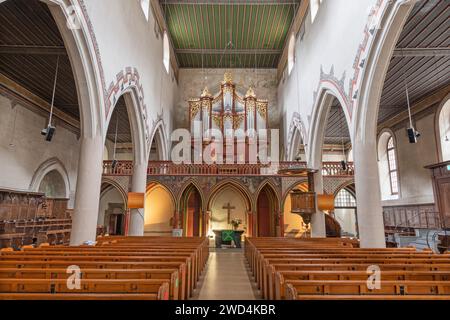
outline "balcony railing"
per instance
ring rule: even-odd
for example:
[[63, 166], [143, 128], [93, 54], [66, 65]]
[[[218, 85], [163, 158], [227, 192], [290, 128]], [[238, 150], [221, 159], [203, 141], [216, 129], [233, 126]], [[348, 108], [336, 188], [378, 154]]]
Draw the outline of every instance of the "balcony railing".
[[[233, 176], [277, 176], [279, 170], [295, 167], [302, 167], [306, 168], [306, 162], [280, 162], [276, 165], [254, 164], [188, 164], [176, 164], [170, 161], [149, 161], [147, 172], [148, 175], [153, 176], [169, 175], [198, 176], [218, 175]], [[103, 168], [103, 175], [108, 176], [131, 176], [133, 173], [133, 161], [117, 161], [114, 167], [112, 161], [104, 161]], [[345, 177], [354, 175], [354, 167], [353, 163], [348, 163], [344, 171], [340, 162], [324, 162], [322, 172], [324, 176]]]

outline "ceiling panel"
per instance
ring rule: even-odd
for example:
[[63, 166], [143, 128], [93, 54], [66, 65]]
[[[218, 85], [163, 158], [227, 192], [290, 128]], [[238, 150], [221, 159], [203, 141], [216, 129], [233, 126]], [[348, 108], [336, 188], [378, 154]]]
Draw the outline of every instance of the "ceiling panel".
[[160, 1], [181, 69], [182, 68], [251, 68], [276, 68], [291, 24], [300, 1]]
[[59, 71], [55, 97], [55, 106], [62, 111], [74, 117], [79, 120], [78, 98], [72, 70], [63, 41], [56, 24], [46, 4], [37, 0], [16, 0], [1, 2], [0, 7], [0, 72], [49, 103], [51, 102], [57, 59], [60, 55]]
[[407, 109], [406, 90], [407, 86], [412, 105], [413, 103], [450, 83], [450, 56], [448, 52], [443, 54], [423, 54], [416, 50], [417, 54], [412, 55], [403, 54], [402, 49], [414, 52], [416, 48], [441, 48], [448, 49], [450, 45], [450, 1], [442, 0], [423, 0], [417, 2], [408, 19], [400, 36], [386, 76], [380, 103], [379, 122], [382, 122]]

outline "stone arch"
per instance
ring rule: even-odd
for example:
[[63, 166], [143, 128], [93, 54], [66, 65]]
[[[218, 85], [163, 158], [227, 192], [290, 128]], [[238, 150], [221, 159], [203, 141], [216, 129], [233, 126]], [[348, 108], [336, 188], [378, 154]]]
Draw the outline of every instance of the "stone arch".
[[147, 183], [146, 192], [147, 192], [154, 187], [154, 186], [159, 185], [163, 188], [170, 194], [171, 200], [173, 202], [175, 210], [176, 208], [176, 203], [177, 205], [176, 197], [172, 190], [164, 184], [159, 181], [155, 180], [149, 180]]
[[[117, 182], [115, 180], [103, 177], [101, 183], [101, 185], [103, 185], [107, 184], [117, 189], [118, 191], [121, 195], [123, 199], [125, 208], [127, 208], [128, 194], [121, 185]], [[107, 190], [101, 190], [100, 195], [100, 199], [104, 193]]]
[[124, 99], [130, 123], [130, 128], [132, 137], [134, 162], [139, 164], [147, 162], [147, 142], [148, 136], [147, 131], [146, 118], [144, 113], [142, 113], [141, 101], [139, 95], [138, 88], [134, 85], [129, 84], [127, 87], [123, 87], [121, 91], [113, 96], [113, 104], [109, 111], [105, 125], [105, 132], [104, 139], [106, 142], [106, 135], [113, 113], [118, 101], [122, 96]]
[[276, 198], [277, 208], [278, 212], [281, 208], [281, 197], [278, 191], [277, 192], [278, 188], [275, 185], [272, 180], [267, 180], [263, 181], [255, 192], [255, 199], [257, 199], [261, 191], [266, 187], [271, 188]]
[[[284, 206], [286, 201], [288, 197], [290, 192], [299, 185], [306, 184], [307, 187], [308, 180], [306, 179], [301, 179], [291, 184], [284, 193], [281, 198], [281, 212], [284, 212]], [[301, 191], [308, 191], [307, 188]]]
[[[322, 151], [326, 128], [328, 114], [335, 98], [337, 99], [344, 113], [349, 132], [351, 132], [351, 116], [349, 112], [344, 98], [340, 93], [339, 89], [332, 82], [322, 82], [320, 85], [316, 101], [313, 107], [312, 122], [309, 131], [309, 138], [307, 152], [308, 166], [319, 170], [322, 166]], [[350, 138], [353, 146], [353, 138], [351, 134]]]
[[289, 129], [288, 134], [287, 148], [285, 158], [288, 161], [293, 161], [296, 155], [296, 147], [301, 140], [305, 145], [307, 137], [306, 130], [300, 115], [296, 112], [294, 112]]
[[376, 17], [371, 17], [379, 22], [369, 33], [372, 37], [370, 47], [366, 49], [365, 66], [361, 72], [360, 81], [353, 80], [357, 85], [357, 92], [351, 128], [355, 141], [375, 141], [380, 98], [382, 93], [383, 85], [393, 52], [404, 25], [414, 5], [414, 1], [396, 1], [394, 2], [386, 1], [383, 8], [379, 8], [378, 11], [383, 11]]
[[165, 130], [165, 125], [163, 119], [160, 119], [155, 125], [151, 136], [148, 151], [149, 151], [147, 157], [148, 159], [150, 157], [151, 147], [154, 139], [156, 144], [159, 151], [158, 153], [160, 162], [161, 161], [165, 161], [169, 160], [169, 156], [167, 148], [168, 142]]
[[[97, 221], [97, 225], [103, 226], [103, 232], [110, 234], [121, 235], [127, 232], [126, 228], [128, 216], [127, 213], [127, 194], [121, 185], [112, 179], [102, 178], [99, 201], [99, 205]], [[120, 196], [120, 200], [114, 197], [110, 198], [116, 191]], [[115, 226], [110, 230], [111, 223]], [[123, 212], [118, 214], [117, 210], [121, 210]]]
[[[395, 46], [410, 13], [415, 3], [414, 1], [384, 1], [377, 3], [373, 9], [366, 28], [364, 40], [359, 49], [354, 65], [355, 75], [350, 84], [353, 102], [351, 134], [353, 141], [355, 161], [355, 180], [357, 196], [358, 229], [360, 238], [360, 246], [364, 248], [371, 247], [385, 247], [384, 226], [379, 183], [379, 175], [376, 158], [378, 115], [380, 100], [387, 72]], [[366, 207], [371, 207], [370, 214], [366, 211]]]
[[232, 179], [227, 179], [214, 186], [212, 189], [209, 195], [207, 203], [206, 208], [207, 211], [211, 211], [211, 205], [214, 201], [215, 197], [219, 194], [221, 190], [230, 186], [235, 188], [243, 197], [246, 203], [247, 208], [247, 212], [251, 212], [254, 207], [251, 196], [244, 185], [237, 181]]
[[165, 185], [158, 181], [150, 181], [147, 185], [145, 195], [144, 227], [144, 234], [151, 235], [160, 235], [165, 236], [170, 235], [175, 224], [176, 206], [175, 198], [171, 190]]
[[[103, 120], [103, 112], [104, 98], [102, 94], [104, 90], [103, 72], [97, 46], [88, 15], [84, 8], [84, 3], [81, 1], [79, 6], [73, 6], [69, 0], [40, 0], [48, 5], [50, 11], [58, 27], [58, 29], [63, 39], [72, 68], [76, 85], [80, 110], [80, 132], [82, 137], [94, 137], [101, 134], [104, 125]], [[72, 19], [76, 15], [81, 31], [78, 29], [71, 29], [67, 27], [67, 22]], [[85, 36], [90, 35], [90, 40]]]
[[70, 185], [70, 181], [68, 173], [63, 163], [56, 157], [52, 157], [41, 164], [36, 170], [31, 180], [29, 187], [30, 190], [37, 192], [41, 183], [42, 179], [50, 172], [54, 170], [60, 174], [63, 179], [65, 186], [65, 197], [69, 199], [71, 190]]
[[184, 183], [180, 190], [178, 194], [176, 205], [176, 209], [178, 213], [181, 209], [180, 206], [183, 195], [188, 188], [192, 186], [196, 188], [200, 196], [202, 204], [202, 209], [204, 212], [205, 208], [205, 196], [202, 190], [202, 189], [198, 183], [195, 179], [190, 179]]
[[356, 197], [355, 184], [353, 180], [348, 180], [350, 181], [347, 181], [338, 186], [334, 192], [334, 194], [335, 198], [337, 194], [343, 189], [347, 189], [354, 197], [356, 200]]
[[[438, 153], [438, 158], [440, 162], [446, 161], [450, 161], [450, 152], [445, 152], [445, 150], [450, 149], [450, 142], [446, 140], [450, 138], [450, 94], [448, 94], [442, 101], [439, 106], [436, 112], [435, 117], [435, 134]], [[443, 146], [442, 145], [443, 141], [448, 144], [448, 148], [444, 150]], [[441, 127], [446, 124], [441, 122], [445, 121], [444, 120], [447, 116], [447, 127], [443, 128]], [[445, 133], [441, 131], [446, 130]]]

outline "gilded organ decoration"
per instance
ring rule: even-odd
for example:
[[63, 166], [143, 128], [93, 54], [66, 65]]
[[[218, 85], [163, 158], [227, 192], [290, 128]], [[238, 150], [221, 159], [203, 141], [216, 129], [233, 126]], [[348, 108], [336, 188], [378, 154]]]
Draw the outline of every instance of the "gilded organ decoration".
[[230, 72], [226, 72], [220, 87], [220, 92], [213, 96], [205, 86], [199, 98], [192, 99], [188, 101], [190, 112], [190, 124], [191, 130], [193, 130], [195, 121], [202, 121], [203, 132], [209, 129], [220, 129], [225, 137], [225, 131], [230, 129], [247, 131], [252, 130], [267, 129], [267, 115], [268, 101], [257, 99], [254, 89], [250, 87], [244, 95], [239, 94]]
[[[222, 134], [224, 146], [216, 145], [212, 147], [215, 159], [221, 156], [226, 148], [225, 144], [232, 140], [234, 144], [234, 154], [233, 161], [254, 161], [254, 147], [249, 145], [254, 143], [254, 139], [245, 139], [245, 137], [254, 138], [259, 137], [261, 147], [264, 143], [268, 143], [266, 138], [267, 134], [264, 132], [259, 133], [261, 129], [267, 129], [268, 105], [268, 101], [258, 99], [254, 89], [250, 87], [246, 90], [244, 95], [239, 93], [235, 83], [233, 81], [231, 73], [226, 72], [223, 80], [220, 84], [220, 90], [216, 95], [212, 95], [206, 86], [202, 91], [200, 97], [195, 98], [188, 101], [190, 113], [190, 122], [191, 132], [194, 133], [194, 128], [202, 128], [202, 137], [194, 137], [192, 148], [192, 160], [200, 155], [204, 155], [204, 150], [210, 153], [209, 149], [204, 149], [209, 145], [217, 142], [215, 130], [219, 130]], [[241, 148], [243, 140], [245, 144], [245, 153]], [[201, 144], [199, 140], [203, 140]]]

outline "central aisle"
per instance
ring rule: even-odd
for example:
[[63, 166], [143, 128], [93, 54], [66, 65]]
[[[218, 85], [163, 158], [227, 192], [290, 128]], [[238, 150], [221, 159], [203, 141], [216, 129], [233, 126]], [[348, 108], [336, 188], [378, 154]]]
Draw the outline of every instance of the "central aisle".
[[259, 295], [254, 283], [251, 279], [251, 275], [242, 249], [215, 249], [210, 252], [210, 256], [204, 273], [200, 279], [198, 286], [193, 295], [193, 299], [204, 300], [252, 300], [259, 299]]

